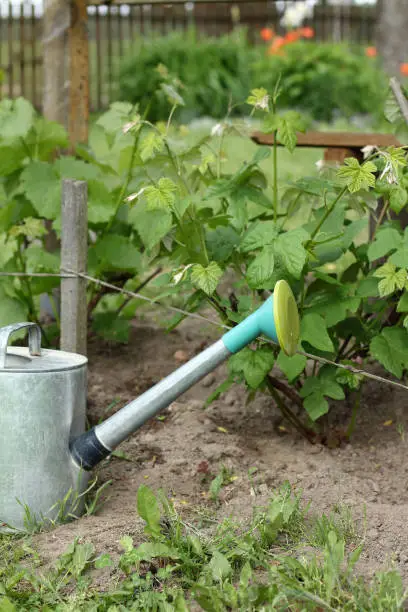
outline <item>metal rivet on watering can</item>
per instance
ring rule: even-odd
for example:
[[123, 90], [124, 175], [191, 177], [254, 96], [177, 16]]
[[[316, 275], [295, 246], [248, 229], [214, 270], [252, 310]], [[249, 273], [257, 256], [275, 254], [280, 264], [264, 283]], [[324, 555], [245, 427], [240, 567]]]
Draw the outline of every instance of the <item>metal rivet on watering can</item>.
[[[24, 510], [21, 504], [27, 505], [34, 516], [56, 518], [59, 503], [70, 490], [83, 491], [87, 481], [85, 473], [106, 457], [124, 440], [158, 412], [169, 405], [192, 386], [227, 359], [260, 336], [265, 336], [278, 343], [287, 355], [293, 355], [297, 349], [300, 325], [295, 299], [289, 286], [285, 281], [279, 281], [275, 286], [273, 295], [255, 312], [227, 333], [219, 340], [102, 423], [85, 432], [86, 386], [86, 358], [76, 354], [40, 349], [40, 329], [32, 324], [19, 324], [0, 329], [0, 395], [2, 399], [0, 415], [0, 521], [24, 530]], [[22, 328], [29, 327], [29, 348], [7, 347], [10, 334]]]

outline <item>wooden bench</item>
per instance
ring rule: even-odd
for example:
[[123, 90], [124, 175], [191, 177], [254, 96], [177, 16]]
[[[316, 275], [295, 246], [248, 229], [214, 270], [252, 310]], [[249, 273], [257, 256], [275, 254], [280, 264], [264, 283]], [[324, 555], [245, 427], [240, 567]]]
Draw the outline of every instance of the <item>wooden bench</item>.
[[[297, 146], [307, 148], [322, 148], [325, 150], [324, 155], [324, 160], [330, 163], [338, 163], [342, 164], [347, 157], [355, 157], [361, 162], [364, 157], [362, 149], [367, 146], [376, 146], [382, 148], [393, 146], [400, 148], [401, 144], [395, 136], [387, 134], [367, 133], [333, 132], [310, 131], [303, 134], [298, 132], [297, 139], [298, 137]], [[260, 145], [272, 146], [274, 143], [274, 138], [273, 134], [267, 134], [258, 131], [250, 135], [253, 141]], [[391, 211], [390, 214], [391, 218], [400, 220], [402, 227], [408, 227], [408, 210], [404, 210], [398, 215]], [[370, 236], [374, 235], [375, 222], [372, 214], [370, 215]], [[376, 212], [376, 216], [380, 215], [383, 204], [380, 199]], [[282, 146], [279, 140], [277, 145]]]
[[[324, 160], [330, 162], [338, 162], [343, 163], [345, 158], [350, 157], [355, 157], [361, 161], [363, 157], [362, 149], [366, 146], [388, 147], [393, 146], [399, 147], [402, 145], [395, 136], [387, 134], [367, 133], [332, 132], [309, 131], [305, 133], [298, 133], [297, 138], [297, 146], [307, 148], [323, 148], [325, 151], [324, 156]], [[274, 143], [274, 138], [273, 134], [267, 134], [257, 131], [251, 135], [252, 140], [260, 145], [272, 146]], [[277, 145], [281, 146], [279, 140]]]

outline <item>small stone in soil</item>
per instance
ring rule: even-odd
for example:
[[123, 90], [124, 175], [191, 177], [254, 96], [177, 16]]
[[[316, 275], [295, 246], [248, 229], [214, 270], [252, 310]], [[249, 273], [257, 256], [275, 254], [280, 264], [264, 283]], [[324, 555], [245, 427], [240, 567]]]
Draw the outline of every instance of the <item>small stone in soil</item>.
[[179, 350], [174, 353], [174, 358], [176, 362], [180, 363], [184, 363], [188, 361], [188, 354], [185, 352], [187, 351]]
[[202, 385], [207, 388], [213, 385], [216, 380], [216, 378], [214, 374], [213, 373], [209, 373], [202, 381]]

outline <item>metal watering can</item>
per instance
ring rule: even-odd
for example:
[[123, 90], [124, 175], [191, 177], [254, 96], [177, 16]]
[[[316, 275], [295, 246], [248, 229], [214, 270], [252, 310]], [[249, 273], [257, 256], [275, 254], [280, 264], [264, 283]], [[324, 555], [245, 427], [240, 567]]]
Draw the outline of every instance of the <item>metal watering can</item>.
[[[87, 358], [81, 355], [62, 351], [41, 349], [41, 329], [34, 323], [18, 323], [0, 329], [0, 524], [24, 531], [27, 507], [32, 517], [56, 519], [58, 515], [58, 504], [71, 491], [83, 492], [87, 485], [87, 473], [149, 419], [172, 402], [229, 357], [262, 335], [276, 341], [288, 355], [293, 355], [297, 348], [299, 336], [299, 319], [295, 299], [288, 284], [282, 280], [275, 285], [274, 292], [254, 313], [224, 335], [216, 342], [102, 423], [85, 432], [87, 385]], [[28, 347], [8, 347], [10, 337], [15, 331], [28, 328]]]

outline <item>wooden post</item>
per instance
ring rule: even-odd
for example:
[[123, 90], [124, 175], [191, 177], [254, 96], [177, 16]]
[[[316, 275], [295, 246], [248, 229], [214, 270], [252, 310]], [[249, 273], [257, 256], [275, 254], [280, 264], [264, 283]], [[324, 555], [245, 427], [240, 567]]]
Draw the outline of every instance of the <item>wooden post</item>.
[[79, 143], [86, 143], [88, 139], [89, 101], [88, 33], [87, 28], [87, 0], [45, 0], [44, 7], [44, 38], [43, 42], [44, 74], [43, 110], [45, 118], [61, 123], [68, 131], [72, 150]]
[[73, 150], [78, 143], [87, 143], [88, 139], [89, 107], [89, 54], [87, 20], [87, 0], [71, 0], [71, 10], [69, 36], [70, 62], [70, 84], [69, 107], [69, 135], [71, 146]]
[[[75, 272], [86, 273], [87, 261], [87, 183], [83, 181], [78, 181], [71, 179], [64, 179], [62, 186], [62, 220], [61, 243], [61, 269]], [[83, 355], [87, 355], [87, 317], [86, 280], [80, 277], [61, 279], [61, 335], [60, 348], [65, 351], [78, 353]]]
[[70, 23], [70, 8], [68, 0], [45, 0], [43, 24], [44, 29], [43, 46], [43, 75], [44, 83], [42, 104], [44, 116], [48, 119], [59, 123], [67, 127], [68, 123], [68, 62], [69, 56], [67, 52], [68, 34]]

